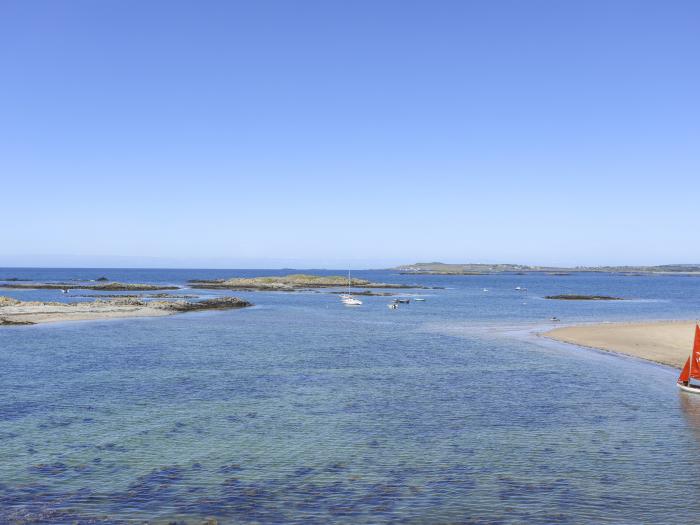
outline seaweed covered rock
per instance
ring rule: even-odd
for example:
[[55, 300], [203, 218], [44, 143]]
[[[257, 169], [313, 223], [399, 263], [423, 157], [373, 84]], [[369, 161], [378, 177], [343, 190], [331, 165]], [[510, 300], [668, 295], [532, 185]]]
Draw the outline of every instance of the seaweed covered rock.
[[201, 310], [242, 308], [252, 306], [252, 303], [237, 297], [228, 296], [224, 297], [214, 298], [201, 301], [161, 301], [148, 303], [149, 305], [160, 309], [182, 312]]

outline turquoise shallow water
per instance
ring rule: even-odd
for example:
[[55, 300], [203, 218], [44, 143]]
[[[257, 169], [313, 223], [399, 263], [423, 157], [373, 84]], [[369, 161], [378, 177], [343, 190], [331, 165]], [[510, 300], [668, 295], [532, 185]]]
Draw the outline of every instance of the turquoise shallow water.
[[[519, 275], [446, 277], [403, 276], [390, 272], [355, 272], [356, 277], [448, 287], [443, 290], [413, 290], [427, 300], [389, 311], [386, 297], [366, 297], [362, 308], [343, 308], [336, 296], [324, 293], [240, 293], [258, 306], [238, 311], [192, 313], [163, 318], [104, 321], [0, 329], [0, 522], [199, 522], [211, 516], [223, 523], [638, 523], [693, 522], [700, 511], [700, 468], [693, 461], [700, 451], [700, 400], [677, 392], [674, 370], [645, 362], [553, 343], [528, 334], [554, 314], [567, 322], [698, 317], [700, 310], [700, 277], [549, 276]], [[118, 281], [183, 283], [190, 278], [270, 274], [265, 271], [0, 269], [0, 278], [92, 279], [105, 275]], [[549, 293], [592, 293], [618, 295], [632, 299], [624, 302], [552, 302], [541, 298]], [[57, 291], [3, 291], [15, 297], [65, 300]], [[515, 286], [527, 286], [528, 293], [515, 292]]]

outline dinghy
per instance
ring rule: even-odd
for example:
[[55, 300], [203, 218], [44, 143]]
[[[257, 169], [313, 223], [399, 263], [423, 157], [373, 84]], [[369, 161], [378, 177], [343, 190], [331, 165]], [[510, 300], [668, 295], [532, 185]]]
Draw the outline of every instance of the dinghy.
[[678, 387], [685, 392], [700, 393], [700, 385], [695, 385], [691, 384], [691, 379], [696, 379], [700, 380], [700, 325], [696, 325], [695, 336], [693, 348], [691, 355], [687, 360], [682, 370], [677, 382]]

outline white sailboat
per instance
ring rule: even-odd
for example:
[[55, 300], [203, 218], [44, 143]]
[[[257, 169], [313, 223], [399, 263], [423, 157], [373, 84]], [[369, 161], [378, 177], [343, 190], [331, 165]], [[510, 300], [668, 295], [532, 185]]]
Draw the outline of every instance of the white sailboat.
[[358, 306], [364, 304], [360, 300], [354, 297], [350, 292], [351, 284], [350, 270], [348, 270], [348, 293], [340, 296], [342, 303], [347, 306]]

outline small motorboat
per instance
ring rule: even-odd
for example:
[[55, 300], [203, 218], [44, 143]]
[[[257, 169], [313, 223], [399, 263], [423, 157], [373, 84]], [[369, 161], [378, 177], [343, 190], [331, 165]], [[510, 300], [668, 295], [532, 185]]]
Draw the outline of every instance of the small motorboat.
[[486, 288], [483, 288], [482, 290], [483, 292], [487, 292], [490, 290]]
[[550, 318], [550, 321], [554, 322], [558, 322], [561, 320], [555, 316], [554, 316]]
[[391, 303], [387, 305], [389, 309], [398, 309], [398, 304], [394, 303]]
[[398, 299], [395, 299], [394, 301], [395, 303], [408, 304], [410, 303], [410, 299], [406, 298], [402, 298]]
[[700, 380], [700, 326], [696, 323], [694, 343], [692, 351], [690, 356], [687, 360], [681, 372], [677, 381], [677, 384], [680, 389], [686, 392], [700, 394], [700, 385], [696, 385], [692, 384], [691, 380], [696, 379]]
[[515, 290], [520, 291], [527, 291], [527, 288], [519, 286], [517, 286], [516, 288], [515, 286]]
[[423, 298], [414, 298], [414, 301], [419, 302], [423, 302], [427, 299]]

